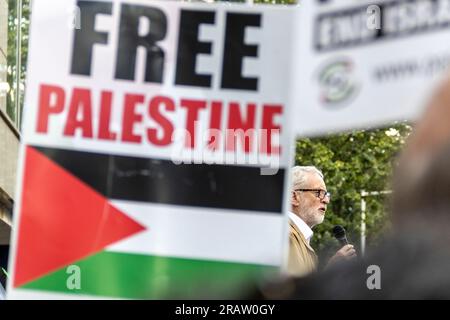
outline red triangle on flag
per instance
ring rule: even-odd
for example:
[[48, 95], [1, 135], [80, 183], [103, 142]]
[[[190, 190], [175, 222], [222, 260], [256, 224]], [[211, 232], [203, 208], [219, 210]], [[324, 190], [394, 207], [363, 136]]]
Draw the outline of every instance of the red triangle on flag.
[[15, 268], [14, 287], [18, 287], [99, 251], [111, 244], [144, 230], [144, 227], [111, 205], [105, 197], [50, 160], [31, 146], [26, 149], [22, 198]]

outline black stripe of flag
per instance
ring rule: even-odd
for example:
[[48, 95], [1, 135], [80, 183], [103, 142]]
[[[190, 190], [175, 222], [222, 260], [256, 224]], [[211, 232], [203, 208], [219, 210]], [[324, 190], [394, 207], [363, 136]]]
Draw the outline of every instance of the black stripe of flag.
[[260, 168], [256, 167], [230, 165], [186, 164], [175, 164], [169, 160], [164, 160], [76, 151], [52, 148], [34, 147], [40, 152], [63, 168], [106, 197], [112, 199], [186, 206], [205, 207], [278, 213], [282, 212], [283, 187], [285, 169], [280, 169], [275, 175], [261, 175]]

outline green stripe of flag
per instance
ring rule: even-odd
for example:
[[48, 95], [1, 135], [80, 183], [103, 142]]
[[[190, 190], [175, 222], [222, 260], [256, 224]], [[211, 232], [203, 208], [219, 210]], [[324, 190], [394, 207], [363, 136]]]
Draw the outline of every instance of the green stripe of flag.
[[251, 264], [246, 264], [216, 261], [198, 260], [156, 256], [152, 256], [104, 251], [73, 264], [79, 267], [80, 273], [80, 289], [72, 289], [76, 283], [76, 272], [68, 268], [64, 268], [23, 286], [22, 288], [74, 294], [78, 294], [119, 298], [144, 299], [179, 298], [233, 298], [238, 293], [242, 294], [243, 286], [253, 283], [268, 273], [272, 274], [277, 271], [277, 267]]

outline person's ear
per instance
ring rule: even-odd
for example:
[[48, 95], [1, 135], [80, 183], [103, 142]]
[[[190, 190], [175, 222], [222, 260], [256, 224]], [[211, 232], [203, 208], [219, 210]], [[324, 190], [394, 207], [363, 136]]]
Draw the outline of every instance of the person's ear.
[[291, 205], [296, 206], [300, 205], [299, 204], [299, 199], [300, 201], [298, 193], [294, 191], [292, 191], [291, 194]]

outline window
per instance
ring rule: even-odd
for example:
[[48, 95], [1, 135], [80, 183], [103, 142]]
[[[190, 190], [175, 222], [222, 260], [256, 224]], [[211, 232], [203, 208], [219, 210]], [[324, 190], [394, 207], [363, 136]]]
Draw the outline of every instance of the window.
[[8, 92], [9, 87], [7, 81], [7, 55], [8, 25], [8, 0], [0, 0], [0, 109], [4, 112], [6, 112], [6, 96]]
[[[2, 50], [0, 53], [3, 59], [6, 53], [6, 69], [5, 66], [5, 61], [0, 59], [0, 106], [4, 107], [6, 104], [6, 114], [19, 130], [22, 117], [22, 113], [24, 97], [25, 87], [26, 63], [27, 61], [30, 8], [30, 0], [0, 0], [2, 2], [1, 6], [3, 9], [0, 14], [7, 14], [8, 19], [6, 28], [7, 36], [7, 41], [3, 40], [0, 42]], [[3, 10], [5, 5], [7, 5], [7, 10]], [[1, 26], [4, 30], [5, 26]], [[2, 19], [0, 21], [6, 21]]]

